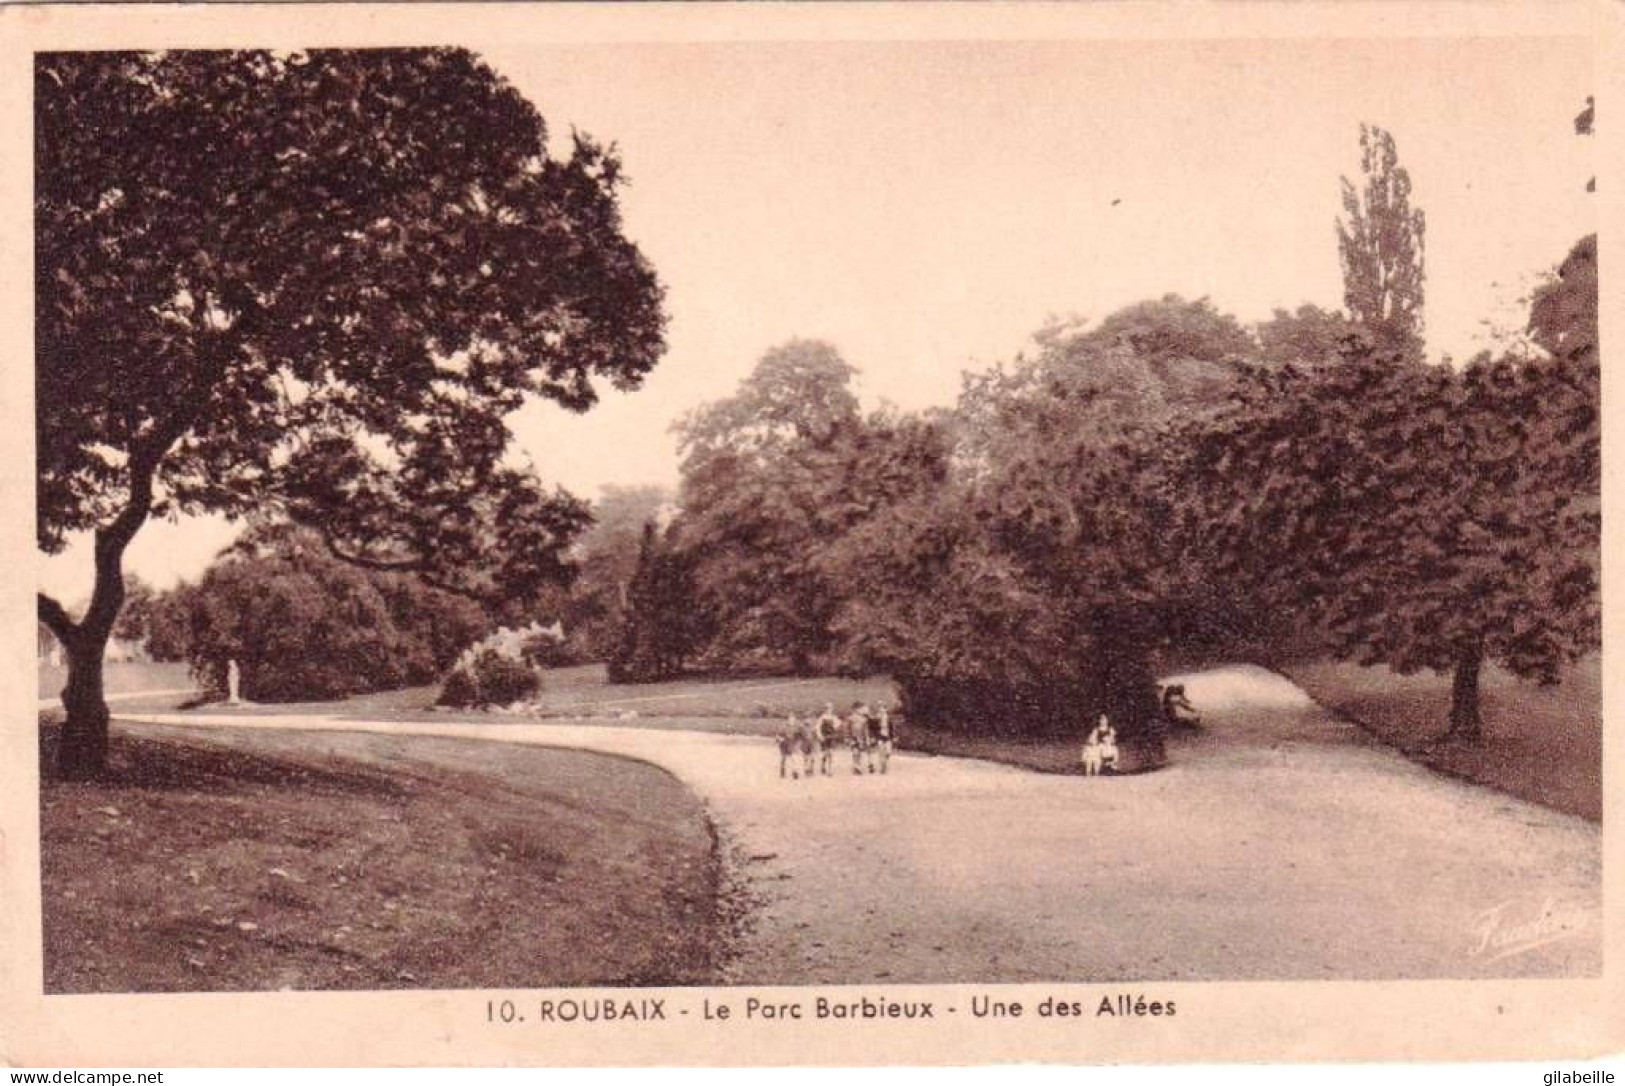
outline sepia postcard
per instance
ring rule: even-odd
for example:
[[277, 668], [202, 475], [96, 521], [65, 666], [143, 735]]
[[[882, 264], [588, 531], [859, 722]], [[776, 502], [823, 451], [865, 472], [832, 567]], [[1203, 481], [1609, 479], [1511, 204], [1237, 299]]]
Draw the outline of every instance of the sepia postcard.
[[0, 293], [8, 361], [0, 386], [6, 707], [0, 784], [0, 1063], [23, 1067], [962, 1065], [1597, 1059], [1625, 1051], [1617, 691], [1604, 644], [1622, 632], [1603, 358], [1625, 331], [1600, 269], [1617, 267], [1624, 17], [1616, 3], [1252, 4], [24, 4], [0, 8]]

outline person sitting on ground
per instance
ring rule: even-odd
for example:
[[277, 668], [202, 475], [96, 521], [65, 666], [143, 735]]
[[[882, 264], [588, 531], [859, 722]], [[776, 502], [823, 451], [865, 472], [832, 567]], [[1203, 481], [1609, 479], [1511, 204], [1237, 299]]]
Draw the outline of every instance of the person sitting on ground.
[[1116, 732], [1107, 715], [1102, 713], [1086, 738], [1081, 754], [1081, 762], [1085, 775], [1093, 776], [1106, 772], [1115, 772], [1118, 766], [1118, 749]]
[[1171, 726], [1194, 729], [1201, 725], [1201, 717], [1186, 696], [1183, 684], [1171, 684], [1164, 688], [1162, 699], [1162, 706], [1164, 717]]

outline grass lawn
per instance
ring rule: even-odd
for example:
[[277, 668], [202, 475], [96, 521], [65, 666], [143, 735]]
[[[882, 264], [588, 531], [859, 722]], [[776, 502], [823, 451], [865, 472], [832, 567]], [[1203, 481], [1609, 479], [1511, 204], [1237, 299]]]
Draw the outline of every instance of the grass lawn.
[[651, 685], [609, 684], [602, 664], [549, 670], [545, 676], [541, 704], [544, 715], [574, 715], [585, 712], [649, 716], [782, 718], [791, 712], [817, 713], [829, 702], [844, 713], [855, 701], [896, 703], [896, 694], [890, 680], [882, 677], [857, 680], [831, 677], [799, 678], [786, 676], [736, 677], [698, 677]]
[[[817, 713], [829, 702], [843, 713], [856, 701], [896, 703], [896, 696], [889, 679], [798, 678], [779, 676], [748, 678], [691, 678], [655, 684], [609, 684], [603, 664], [548, 669], [543, 676], [543, 689], [537, 701], [539, 716], [578, 719], [589, 716], [602, 723], [621, 717], [631, 721], [657, 717], [667, 724], [668, 718], [769, 721], [769, 734], [789, 712]], [[439, 688], [428, 686], [356, 696], [337, 701], [255, 705], [253, 712], [309, 714], [385, 720], [446, 720], [447, 712], [434, 709]], [[478, 719], [500, 722], [502, 716], [480, 713]]]
[[1384, 668], [1342, 664], [1293, 665], [1285, 672], [1323, 706], [1353, 719], [1373, 734], [1430, 768], [1600, 823], [1602, 806], [1601, 661], [1594, 655], [1575, 666], [1558, 686], [1544, 688], [1522, 683], [1500, 668], [1486, 665], [1480, 687], [1486, 737], [1476, 745], [1444, 741], [1451, 695], [1450, 676], [1429, 673], [1401, 677]]
[[701, 803], [673, 777], [646, 764], [586, 753], [504, 744], [338, 733], [200, 732], [189, 729], [114, 728], [111, 779], [92, 784], [62, 782], [49, 775], [57, 728], [42, 728], [42, 881], [46, 992], [95, 992], [673, 985], [712, 983], [728, 940], [718, 855]]
[[[158, 690], [189, 689], [194, 684], [186, 663], [131, 662], [127, 663], [108, 663], [104, 665], [104, 683], [106, 694], [119, 694]], [[41, 663], [38, 668], [38, 698], [55, 698], [59, 696], [67, 678], [66, 666], [54, 667]]]

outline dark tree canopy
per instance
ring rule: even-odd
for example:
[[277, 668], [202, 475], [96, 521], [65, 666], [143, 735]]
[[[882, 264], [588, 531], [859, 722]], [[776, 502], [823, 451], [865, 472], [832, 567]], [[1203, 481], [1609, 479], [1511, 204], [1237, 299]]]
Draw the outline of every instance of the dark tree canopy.
[[[1252, 355], [1256, 343], [1234, 316], [1219, 311], [1207, 297], [1188, 300], [1177, 294], [1167, 294], [1158, 299], [1131, 304], [1108, 315], [1096, 327], [1070, 339], [1075, 351], [1117, 346], [1127, 348], [1142, 367], [1165, 383], [1177, 386], [1180, 371], [1199, 371], [1208, 366], [1228, 367]], [[1060, 343], [1069, 337], [1041, 337], [1040, 342]]]
[[850, 385], [856, 371], [831, 344], [819, 340], [795, 339], [767, 351], [732, 396], [706, 404], [687, 415], [677, 426], [685, 477], [715, 458], [747, 459], [759, 464], [799, 444], [825, 442], [856, 420], [860, 407]]
[[737, 667], [788, 661], [799, 671], [832, 644], [828, 626], [838, 595], [819, 573], [814, 559], [827, 541], [822, 508], [842, 481], [829, 473], [828, 457], [863, 424], [850, 384], [855, 371], [832, 346], [816, 340], [795, 340], [766, 352], [733, 396], [704, 405], [678, 425], [683, 474], [676, 545], [693, 556], [697, 605], [707, 613], [714, 634], [710, 648], [718, 660]]
[[[425, 567], [478, 546], [480, 524], [496, 519], [567, 537], [585, 523], [575, 505], [508, 461], [504, 416], [532, 394], [581, 410], [594, 403], [593, 376], [630, 388], [656, 362], [662, 347], [661, 293], [650, 268], [619, 230], [616, 157], [582, 137], [564, 162], [546, 156], [546, 128], [533, 106], [463, 50], [380, 50], [295, 53], [46, 54], [37, 63], [39, 534], [43, 549], [58, 550], [67, 532], [107, 526], [123, 512], [249, 512], [275, 502], [316, 523], [355, 558]], [[514, 581], [547, 571], [497, 568]], [[151, 500], [137, 480], [155, 469]]]
[[575, 659], [605, 660], [615, 651], [633, 577], [637, 570], [644, 525], [660, 521], [672, 498], [666, 487], [657, 485], [607, 486], [592, 507], [594, 523], [581, 537], [574, 553], [579, 571], [559, 609], [566, 632], [568, 651]]
[[281, 531], [251, 534], [253, 542], [228, 549], [187, 594], [188, 660], [205, 687], [223, 691], [228, 660], [240, 663], [243, 695], [254, 702], [311, 701], [432, 682], [488, 627], [485, 613], [469, 599], [425, 587], [411, 574], [375, 573], [336, 559], [309, 533]]
[[833, 622], [848, 653], [863, 665], [888, 667], [898, 677], [911, 715], [946, 726], [1076, 733], [1103, 710], [1111, 716], [1143, 767], [1161, 759], [1150, 657], [1170, 631], [1178, 630], [1207, 589], [1169, 544], [1170, 507], [1160, 444], [1172, 426], [1211, 415], [1225, 403], [1256, 345], [1242, 325], [1207, 302], [1171, 295], [1123, 308], [1093, 328], [1047, 328], [1036, 337], [1036, 353], [967, 378], [957, 413], [940, 432], [954, 436], [954, 448], [943, 447], [941, 479], [904, 493], [834, 546], [851, 593]]
[[1399, 164], [1394, 138], [1385, 129], [1361, 124], [1360, 133], [1362, 185], [1358, 188], [1346, 178], [1341, 181], [1344, 216], [1337, 221], [1337, 236], [1344, 281], [1345, 305], [1353, 320], [1368, 329], [1379, 346], [1419, 351], [1423, 333], [1425, 213], [1410, 205], [1411, 181], [1408, 171]]
[[[1207, 298], [1188, 300], [1174, 293], [1115, 310], [1093, 328], [1071, 325], [1045, 327], [1034, 336], [1036, 351], [978, 373], [967, 373], [953, 419], [957, 461], [972, 477], [981, 477], [999, 462], [1024, 461], [1033, 442], [1046, 440], [1032, 428], [1041, 424], [1069, 429], [1086, 419], [1096, 437], [1120, 437], [1153, 433], [1172, 420], [1211, 410], [1224, 402], [1240, 367], [1256, 353], [1256, 341], [1232, 315], [1220, 312]], [[1049, 412], [1053, 417], [1042, 423], [1033, 412]]]
[[1247, 589], [1259, 606], [1295, 616], [1339, 655], [1408, 672], [1424, 668], [1456, 673], [1458, 685], [1452, 723], [1459, 734], [1477, 734], [1477, 672], [1483, 660], [1497, 660], [1522, 677], [1554, 682], [1560, 667], [1596, 647], [1598, 637], [1596, 475], [1598, 464], [1596, 385], [1569, 363], [1481, 359], [1460, 372], [1380, 351], [1353, 352], [1339, 366], [1262, 372], [1243, 387], [1234, 407], [1190, 439], [1185, 448], [1187, 515], [1181, 534], [1215, 576]]
[[608, 658], [610, 682], [655, 682], [675, 676], [704, 641], [707, 616], [696, 607], [692, 557], [677, 549], [650, 521], [643, 526], [625, 604], [619, 610], [616, 642]]
[[1599, 283], [1598, 277], [1597, 235], [1591, 234], [1579, 240], [1552, 276], [1536, 289], [1532, 298], [1528, 330], [1535, 343], [1554, 357], [1595, 366], [1599, 361], [1598, 330]]
[[[564, 550], [590, 520], [582, 503], [545, 485], [511, 453], [505, 416], [534, 396], [582, 411], [595, 401], [594, 379], [633, 388], [663, 352], [662, 291], [651, 268], [620, 230], [617, 155], [578, 135], [567, 159], [549, 157], [545, 125], [533, 106], [474, 56], [460, 49], [40, 54], [35, 64], [38, 544], [55, 553], [73, 531], [95, 531], [98, 587], [82, 624], [42, 596], [41, 616], [67, 643], [104, 641], [122, 602], [121, 553], [149, 515], [274, 511], [318, 528], [335, 555], [376, 570], [409, 570], [483, 598], [521, 594], [565, 573]], [[97, 675], [68, 699], [70, 723], [104, 714]]]

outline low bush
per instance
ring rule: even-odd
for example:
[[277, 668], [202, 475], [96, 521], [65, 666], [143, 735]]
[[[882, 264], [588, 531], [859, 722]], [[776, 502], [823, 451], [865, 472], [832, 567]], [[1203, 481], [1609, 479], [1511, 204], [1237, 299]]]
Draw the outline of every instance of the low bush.
[[448, 673], [439, 698], [439, 704], [461, 708], [507, 705], [533, 698], [540, 690], [540, 675], [523, 661], [506, 656], [493, 649], [485, 648], [467, 661], [461, 661]]
[[450, 707], [465, 708], [508, 705], [533, 699], [542, 688], [538, 666], [544, 666], [562, 638], [562, 632], [533, 624], [516, 630], [503, 627], [463, 651], [445, 677], [438, 703]]

